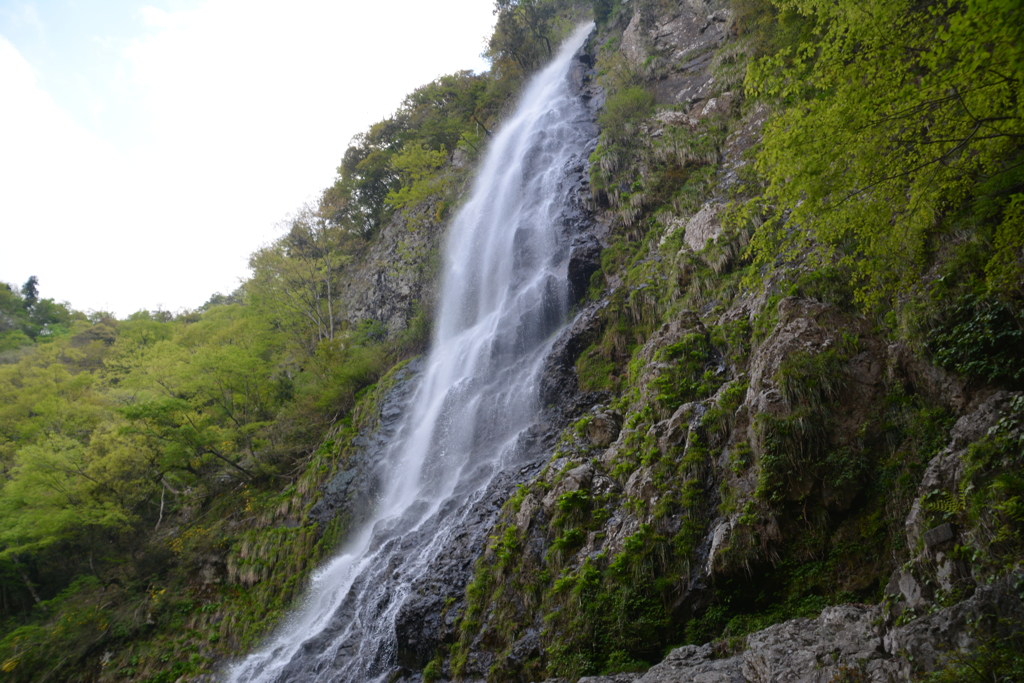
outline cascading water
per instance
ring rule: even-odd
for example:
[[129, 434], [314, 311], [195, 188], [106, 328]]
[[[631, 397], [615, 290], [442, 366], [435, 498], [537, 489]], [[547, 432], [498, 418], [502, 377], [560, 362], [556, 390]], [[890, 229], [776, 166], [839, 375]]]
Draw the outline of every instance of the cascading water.
[[337, 681], [363, 682], [385, 678], [393, 671], [396, 659], [395, 619], [414, 582], [430, 568], [498, 472], [524, 464], [524, 433], [539, 419], [538, 380], [554, 334], [564, 325], [568, 307], [566, 223], [571, 196], [567, 173], [585, 160], [591, 138], [586, 108], [568, 86], [569, 67], [593, 26], [577, 28], [550, 64], [530, 82], [514, 115], [494, 138], [468, 201], [453, 222], [446, 249], [444, 271], [433, 345], [401, 429], [384, 461], [383, 489], [373, 519], [347, 543], [344, 551], [314, 575], [305, 603], [261, 650], [235, 665], [228, 674], [234, 682]]

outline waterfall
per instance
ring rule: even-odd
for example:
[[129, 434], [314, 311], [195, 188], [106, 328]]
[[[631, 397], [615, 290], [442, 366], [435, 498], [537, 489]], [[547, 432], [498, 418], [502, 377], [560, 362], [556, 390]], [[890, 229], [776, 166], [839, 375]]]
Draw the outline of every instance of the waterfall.
[[538, 385], [542, 366], [555, 334], [565, 323], [569, 301], [567, 270], [571, 191], [568, 173], [585, 159], [590, 138], [586, 108], [568, 86], [570, 66], [593, 26], [578, 27], [548, 66], [530, 81], [515, 112], [492, 141], [468, 200], [454, 220], [447, 239], [438, 312], [432, 346], [398, 434], [385, 457], [383, 486], [373, 518], [350, 538], [341, 552], [314, 575], [304, 603], [260, 650], [232, 667], [228, 677], [234, 682], [337, 681], [363, 682], [386, 679], [394, 670], [396, 658], [395, 618], [417, 579], [429, 570], [496, 476], [510, 468], [521, 468], [530, 457], [528, 431], [539, 419]]

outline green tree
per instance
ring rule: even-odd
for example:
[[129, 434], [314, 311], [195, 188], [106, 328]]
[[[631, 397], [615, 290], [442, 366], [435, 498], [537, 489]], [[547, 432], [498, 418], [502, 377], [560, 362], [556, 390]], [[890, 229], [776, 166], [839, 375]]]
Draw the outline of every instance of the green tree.
[[489, 41], [486, 55], [492, 60], [493, 66], [500, 74], [521, 80], [542, 65], [552, 54], [553, 31], [551, 25], [557, 14], [557, 4], [546, 0], [495, 0], [494, 12], [498, 17], [494, 32]]
[[247, 480], [255, 476], [264, 442], [262, 433], [276, 415], [282, 398], [275, 365], [285, 346], [284, 340], [252, 306], [216, 306], [203, 314], [196, 323], [174, 325], [175, 336], [144, 346], [130, 348], [118, 366], [118, 391], [125, 405], [118, 411], [132, 425], [126, 432], [142, 438], [157, 455], [156, 474], [163, 479], [175, 472], [193, 482], [219, 470]]
[[31, 276], [22, 287], [21, 291], [23, 298], [23, 306], [27, 309], [31, 308], [35, 305], [38, 298], [38, 278], [35, 276]]
[[398, 179], [390, 164], [390, 156], [402, 146], [398, 136], [404, 124], [394, 119], [388, 119], [372, 126], [368, 132], [354, 137], [337, 170], [339, 176], [333, 186], [325, 191], [323, 206], [331, 210], [327, 217], [334, 223], [366, 236], [373, 234], [380, 226], [387, 212], [385, 200], [389, 192], [397, 186]]
[[497, 112], [497, 102], [491, 89], [493, 80], [487, 75], [476, 75], [467, 70], [444, 76], [416, 90], [405, 98], [395, 117], [404, 123], [401, 135], [404, 147], [423, 147], [435, 151], [446, 150], [452, 152], [461, 145], [468, 151], [477, 152], [481, 136], [490, 134], [489, 127]]
[[76, 439], [54, 434], [19, 450], [17, 464], [12, 470], [0, 497], [0, 515], [6, 521], [0, 533], [0, 559], [39, 551], [47, 546], [80, 535], [89, 529], [101, 528], [122, 531], [128, 528], [133, 520], [131, 513], [113, 496], [105, 495], [107, 487], [92, 471], [93, 463], [86, 446]]
[[392, 164], [403, 181], [400, 188], [389, 193], [386, 199], [388, 205], [396, 209], [403, 210], [419, 204], [442, 190], [444, 183], [444, 176], [439, 172], [448, 159], [447, 150], [442, 146], [440, 150], [434, 152], [425, 146], [408, 146], [393, 157]]
[[812, 36], [752, 64], [746, 80], [749, 93], [785, 104], [783, 112], [767, 125], [757, 166], [767, 179], [766, 203], [788, 213], [788, 225], [800, 228], [760, 232], [754, 242], [763, 260], [774, 260], [779, 251], [811, 250], [820, 263], [838, 260], [856, 274], [861, 301], [872, 301], [916, 282], [929, 259], [932, 241], [945, 215], [968, 202], [986, 197], [996, 203], [992, 282], [1012, 280], [1021, 263], [1021, 183], [999, 180], [1019, 176], [1024, 135], [1024, 26], [1021, 0], [842, 1], [812, 0], [776, 0], [780, 10], [803, 15], [813, 28]]
[[106, 400], [98, 390], [96, 378], [89, 372], [72, 373], [62, 361], [66, 346], [62, 343], [38, 348], [12, 365], [0, 365], [0, 464], [15, 462], [14, 454], [17, 449], [49, 437], [58, 436], [72, 438], [85, 443], [91, 433], [105, 418], [107, 407]]
[[254, 274], [246, 289], [258, 307], [273, 317], [277, 323], [290, 332], [310, 354], [319, 342], [334, 339], [341, 328], [340, 321], [343, 313], [339, 277], [352, 257], [347, 247], [355, 241], [352, 235], [336, 225], [317, 208], [305, 206], [292, 217], [287, 234], [251, 255], [249, 264]]

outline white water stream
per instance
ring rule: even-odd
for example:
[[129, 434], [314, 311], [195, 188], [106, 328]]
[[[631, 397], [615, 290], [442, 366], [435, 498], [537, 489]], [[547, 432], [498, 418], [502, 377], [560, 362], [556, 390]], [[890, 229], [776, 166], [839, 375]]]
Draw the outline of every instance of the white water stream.
[[398, 436], [386, 456], [382, 493], [373, 518], [347, 542], [341, 553], [315, 573], [303, 604], [261, 649], [230, 668], [229, 679], [237, 683], [348, 681], [354, 683], [384, 679], [394, 670], [396, 658], [395, 618], [414, 581], [424, 574], [464, 521], [474, 499], [481, 496], [495, 475], [507, 467], [520, 466], [522, 434], [539, 418], [538, 387], [540, 369], [555, 334], [565, 323], [568, 301], [564, 218], [569, 200], [566, 173], [586, 152], [588, 138], [578, 122], [587, 119], [581, 100], [570, 91], [567, 73], [593, 26], [578, 27], [549, 65], [529, 82], [516, 112], [492, 141], [468, 201], [453, 221], [446, 247], [441, 294], [432, 347]]

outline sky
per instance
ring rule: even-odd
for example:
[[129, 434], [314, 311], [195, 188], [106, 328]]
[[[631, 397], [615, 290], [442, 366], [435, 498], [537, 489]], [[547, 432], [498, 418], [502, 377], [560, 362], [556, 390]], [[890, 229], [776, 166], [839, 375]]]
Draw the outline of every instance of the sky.
[[175, 311], [199, 307], [215, 292], [229, 293], [246, 277], [248, 255], [280, 234], [283, 219], [332, 183], [350, 138], [393, 112], [406, 94], [442, 75], [465, 69], [484, 71], [489, 65], [480, 55], [493, 25], [492, 0], [389, 0], [385, 3], [350, 0], [149, 0], [0, 0], [0, 281], [20, 287], [32, 274], [39, 278], [39, 296], [68, 302], [78, 310], [111, 312], [121, 317], [142, 309]]

